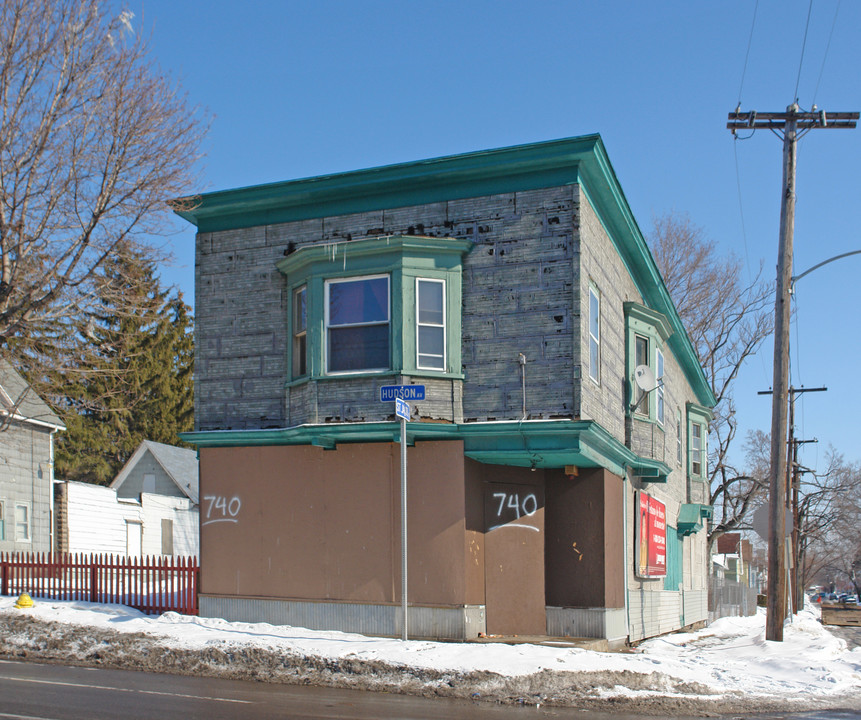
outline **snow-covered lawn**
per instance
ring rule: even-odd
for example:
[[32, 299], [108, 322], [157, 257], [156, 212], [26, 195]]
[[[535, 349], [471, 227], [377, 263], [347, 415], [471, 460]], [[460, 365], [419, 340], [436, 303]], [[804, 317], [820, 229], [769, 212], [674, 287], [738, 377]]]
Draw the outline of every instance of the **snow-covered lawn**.
[[[765, 641], [765, 612], [749, 618], [724, 618], [702, 630], [650, 639], [631, 652], [609, 653], [548, 646], [407, 641], [258, 623], [231, 622], [168, 613], [154, 618], [121, 606], [35, 599], [34, 608], [16, 610], [13, 597], [0, 597], [0, 625], [4, 625], [0, 655], [36, 658], [64, 652], [70, 661], [123, 665], [122, 660], [97, 651], [85, 640], [88, 633], [103, 647], [136, 637], [137, 649], [126, 648], [125, 657], [140, 652], [141, 633], [145, 644], [177, 657], [199, 657], [214, 675], [232, 676], [219, 664], [242, 666], [245, 676], [280, 682], [317, 681], [325, 684], [420, 693], [573, 705], [629, 699], [661, 708], [674, 699], [678, 711], [706, 710], [732, 711], [757, 701], [759, 709], [861, 706], [861, 648], [851, 649], [819, 623], [819, 608], [809, 606], [785, 627], [784, 642]], [[47, 622], [75, 631], [75, 643], [64, 638], [65, 652], [31, 638]], [[265, 658], [266, 672], [249, 670], [250, 658]], [[56, 626], [43, 637], [66, 634]], [[273, 657], [280, 661], [280, 669], [273, 669]], [[179, 664], [169, 670], [184, 672]], [[146, 669], [160, 669], [156, 662]], [[308, 677], [312, 665], [316, 675]]]

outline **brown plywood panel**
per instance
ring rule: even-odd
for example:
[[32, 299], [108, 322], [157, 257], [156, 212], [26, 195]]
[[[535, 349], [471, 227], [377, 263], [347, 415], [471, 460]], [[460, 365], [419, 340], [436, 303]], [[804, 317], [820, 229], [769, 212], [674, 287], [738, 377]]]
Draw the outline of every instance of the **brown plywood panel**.
[[465, 523], [466, 529], [464, 538], [466, 565], [465, 569], [466, 585], [466, 604], [479, 605], [485, 604], [485, 546], [483, 465], [472, 460], [465, 458]]
[[201, 450], [201, 590], [206, 593], [288, 598], [331, 599], [374, 602], [393, 601], [392, 506], [392, 456], [390, 445], [356, 445], [331, 453], [315, 447], [214, 448]]
[[625, 558], [624, 481], [619, 477], [605, 469], [602, 470], [605, 502], [604, 507], [604, 536], [605, 576], [604, 580], [605, 592], [604, 606], [610, 608], [622, 608], [626, 605], [624, 596], [625, 588], [624, 575], [626, 571]]
[[568, 478], [560, 470], [548, 471], [547, 490], [547, 544], [546, 548], [547, 600], [549, 605], [561, 607], [603, 607], [605, 598], [605, 541], [603, 480], [600, 470], [581, 470], [578, 476]]
[[[306, 446], [250, 448], [205, 448], [201, 450], [201, 591], [208, 594], [393, 603], [400, 601], [400, 448], [393, 444], [345, 444], [332, 451]], [[465, 588], [464, 514], [465, 510], [462, 443], [420, 443], [408, 451], [410, 602], [429, 604], [464, 604]]]
[[[421, 604], [465, 605], [465, 563], [464, 544], [465, 522], [463, 445], [458, 441], [418, 443], [412, 448], [408, 448], [407, 462], [408, 476], [408, 541], [409, 601]], [[398, 454], [397, 477], [396, 532], [398, 536], [396, 573], [399, 599], [400, 595], [400, 482], [399, 447]]]
[[542, 485], [489, 482], [484, 485], [485, 534], [486, 625], [488, 634], [501, 635], [542, 635], [546, 633], [544, 558], [544, 493]]

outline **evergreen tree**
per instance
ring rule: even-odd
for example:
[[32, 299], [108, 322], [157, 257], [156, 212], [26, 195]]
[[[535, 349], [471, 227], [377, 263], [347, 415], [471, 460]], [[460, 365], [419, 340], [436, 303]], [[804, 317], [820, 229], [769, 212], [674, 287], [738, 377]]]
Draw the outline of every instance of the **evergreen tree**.
[[74, 362], [70, 362], [52, 378], [53, 395], [68, 429], [57, 437], [56, 474], [63, 479], [108, 484], [144, 439], [171, 444], [179, 444], [178, 433], [193, 428], [193, 344], [191, 310], [183, 301], [181, 293], [163, 290], [155, 273], [155, 264], [147, 253], [124, 245], [122, 251], [107, 260], [95, 283], [99, 312], [78, 323], [78, 342]]

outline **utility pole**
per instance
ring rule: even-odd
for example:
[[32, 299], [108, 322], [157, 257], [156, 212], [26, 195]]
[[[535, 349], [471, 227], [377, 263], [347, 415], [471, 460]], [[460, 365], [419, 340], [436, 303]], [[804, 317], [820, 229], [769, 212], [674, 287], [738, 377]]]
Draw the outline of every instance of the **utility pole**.
[[[791, 589], [792, 607], [796, 613], [800, 608], [801, 595], [800, 586], [800, 568], [802, 555], [800, 545], [800, 529], [799, 510], [800, 488], [797, 457], [798, 445], [815, 442], [819, 440], [796, 440], [794, 434], [794, 403], [797, 395], [807, 392], [816, 392], [827, 391], [827, 387], [809, 388], [796, 388], [789, 386], [788, 391], [789, 398], [788, 411], [789, 415], [788, 426], [787, 454], [785, 496], [786, 508], [792, 518], [792, 523], [791, 533], [786, 533], [786, 537], [791, 537], [790, 545], [792, 562], [785, 565], [789, 566], [791, 578], [787, 583]], [[773, 390], [758, 391], [758, 395], [773, 395]]]
[[734, 112], [729, 114], [727, 126], [734, 134], [739, 130], [769, 129], [783, 137], [783, 169], [775, 309], [771, 446], [771, 469], [769, 483], [769, 529], [768, 582], [766, 640], [782, 641], [786, 602], [785, 545], [786, 463], [785, 444], [787, 437], [787, 395], [789, 380], [789, 331], [794, 228], [796, 159], [797, 139], [815, 128], [854, 128], [859, 117], [859, 112], [833, 113], [817, 110], [804, 112], [795, 101], [784, 113], [758, 113], [754, 111], [742, 113], [739, 105]]

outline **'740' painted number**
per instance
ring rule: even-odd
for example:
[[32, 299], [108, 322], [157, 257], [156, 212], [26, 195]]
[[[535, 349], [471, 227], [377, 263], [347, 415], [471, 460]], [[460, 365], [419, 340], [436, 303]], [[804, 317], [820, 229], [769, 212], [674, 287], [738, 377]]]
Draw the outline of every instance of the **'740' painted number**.
[[218, 522], [227, 522], [238, 523], [238, 517], [241, 507], [241, 500], [237, 495], [228, 500], [225, 496], [208, 495], [203, 497], [205, 505], [205, 518], [201, 525], [205, 525]]

